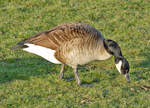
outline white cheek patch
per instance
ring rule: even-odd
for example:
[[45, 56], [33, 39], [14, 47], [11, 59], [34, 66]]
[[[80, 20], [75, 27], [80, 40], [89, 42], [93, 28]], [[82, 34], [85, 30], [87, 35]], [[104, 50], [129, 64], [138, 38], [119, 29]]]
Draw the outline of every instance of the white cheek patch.
[[56, 51], [55, 50], [51, 50], [51, 49], [36, 45], [28, 43], [24, 44], [28, 46], [29, 47], [22, 49], [25, 51], [38, 55], [53, 63], [57, 64], [61, 64], [61, 62], [56, 59], [54, 55]]
[[120, 73], [121, 75], [121, 69], [122, 61], [119, 61], [117, 65], [116, 63], [116, 67], [117, 69]]

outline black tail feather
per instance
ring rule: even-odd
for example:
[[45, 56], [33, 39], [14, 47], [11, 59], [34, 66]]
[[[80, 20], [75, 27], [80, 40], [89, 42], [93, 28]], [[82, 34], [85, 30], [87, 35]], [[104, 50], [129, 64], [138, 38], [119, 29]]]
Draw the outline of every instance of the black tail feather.
[[23, 40], [16, 44], [18, 45], [14, 46], [11, 48], [9, 49], [14, 50], [21, 49], [29, 47], [27, 45], [23, 45], [26, 43], [26, 39], [24, 40]]
[[21, 49], [29, 47], [26, 45], [15, 45], [17, 46], [13, 46], [13, 47], [9, 49], [14, 50]]

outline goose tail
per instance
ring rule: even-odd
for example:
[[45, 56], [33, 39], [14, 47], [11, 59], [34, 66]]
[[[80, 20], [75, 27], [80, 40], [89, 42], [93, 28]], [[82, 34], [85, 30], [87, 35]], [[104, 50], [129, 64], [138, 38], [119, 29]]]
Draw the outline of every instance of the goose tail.
[[22, 40], [24, 41], [20, 41], [19, 43], [16, 43], [18, 44], [10, 48], [12, 50], [17, 50], [29, 47], [26, 45], [25, 46], [26, 40]]

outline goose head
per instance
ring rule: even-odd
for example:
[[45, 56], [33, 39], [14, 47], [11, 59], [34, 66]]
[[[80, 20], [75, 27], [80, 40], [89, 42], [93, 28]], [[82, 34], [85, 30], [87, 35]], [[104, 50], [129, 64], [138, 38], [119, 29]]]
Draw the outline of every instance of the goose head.
[[106, 50], [109, 54], [113, 55], [115, 59], [115, 63], [116, 67], [119, 72], [119, 73], [123, 74], [128, 82], [130, 82], [129, 71], [130, 66], [129, 65], [128, 61], [122, 56], [121, 48], [119, 46], [115, 41], [111, 40], [108, 39], [107, 41], [105, 38], [104, 42], [104, 46]]
[[128, 61], [123, 57], [115, 57], [115, 63], [116, 67], [119, 72], [119, 73], [123, 74], [128, 82], [130, 82], [129, 71], [129, 67], [130, 69]]

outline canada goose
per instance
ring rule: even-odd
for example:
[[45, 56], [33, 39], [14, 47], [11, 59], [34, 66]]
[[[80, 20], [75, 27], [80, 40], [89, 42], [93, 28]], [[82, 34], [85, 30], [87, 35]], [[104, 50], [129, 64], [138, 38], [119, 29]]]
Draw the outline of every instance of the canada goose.
[[80, 80], [78, 75], [77, 68], [78, 65], [82, 65], [94, 60], [104, 60], [108, 59], [113, 56], [114, 56], [115, 62], [116, 67], [119, 72], [125, 75], [126, 79], [129, 83], [130, 80], [129, 75], [129, 64], [127, 60], [122, 56], [122, 53], [120, 48], [118, 44], [114, 41], [109, 39], [105, 39], [101, 33], [96, 29], [87, 24], [77, 23], [70, 23], [68, 24], [64, 24], [51, 29], [51, 30], [43, 32], [24, 40], [20, 42], [14, 47], [11, 49], [23, 49], [23, 50], [40, 56], [53, 63], [58, 64], [62, 64], [60, 72], [60, 79], [64, 79], [64, 68], [65, 64], [70, 66], [73, 68], [77, 84], [80, 85]]

